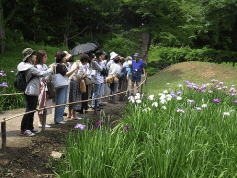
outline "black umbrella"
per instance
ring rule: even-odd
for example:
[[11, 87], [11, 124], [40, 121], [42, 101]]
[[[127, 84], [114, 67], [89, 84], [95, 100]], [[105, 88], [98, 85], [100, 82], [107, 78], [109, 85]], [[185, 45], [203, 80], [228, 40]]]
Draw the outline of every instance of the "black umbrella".
[[76, 56], [83, 53], [88, 53], [94, 51], [98, 49], [97, 45], [93, 44], [95, 43], [91, 43], [87, 42], [89, 43], [81, 44], [73, 48], [70, 53], [71, 54], [74, 56]]

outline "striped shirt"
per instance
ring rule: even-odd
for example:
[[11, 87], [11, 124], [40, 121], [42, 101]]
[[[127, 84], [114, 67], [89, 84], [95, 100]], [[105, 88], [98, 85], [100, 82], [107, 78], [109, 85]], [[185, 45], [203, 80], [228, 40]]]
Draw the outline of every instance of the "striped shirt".
[[96, 70], [96, 74], [94, 76], [94, 80], [95, 84], [100, 84], [104, 82], [104, 78], [102, 74], [101, 73], [101, 72], [105, 67], [104, 63], [102, 62], [93, 61], [92, 66], [93, 70]]

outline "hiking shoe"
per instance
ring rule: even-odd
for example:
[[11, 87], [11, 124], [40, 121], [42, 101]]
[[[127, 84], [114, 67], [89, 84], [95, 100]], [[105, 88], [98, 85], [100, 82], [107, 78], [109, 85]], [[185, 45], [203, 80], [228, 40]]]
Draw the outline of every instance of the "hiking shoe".
[[30, 130], [32, 133], [40, 133], [41, 131], [34, 128]]
[[21, 131], [20, 134], [22, 136], [32, 136], [36, 135], [29, 130], [24, 130], [26, 131]]

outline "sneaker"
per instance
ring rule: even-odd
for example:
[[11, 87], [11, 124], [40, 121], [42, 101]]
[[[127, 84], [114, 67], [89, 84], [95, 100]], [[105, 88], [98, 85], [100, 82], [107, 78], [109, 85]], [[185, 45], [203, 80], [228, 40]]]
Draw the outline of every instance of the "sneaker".
[[65, 124], [67, 122], [61, 121], [59, 122], [54, 122], [57, 124]]
[[29, 130], [33, 133], [40, 133], [41, 131], [34, 128], [34, 129]]
[[[51, 126], [47, 123], [46, 122], [45, 127], [50, 128]], [[42, 127], [42, 124], [38, 123], [38, 127]]]
[[25, 136], [32, 136], [36, 135], [29, 130], [24, 130], [26, 131], [22, 131], [21, 130], [20, 135]]
[[77, 120], [83, 119], [80, 117], [72, 117], [72, 119]]

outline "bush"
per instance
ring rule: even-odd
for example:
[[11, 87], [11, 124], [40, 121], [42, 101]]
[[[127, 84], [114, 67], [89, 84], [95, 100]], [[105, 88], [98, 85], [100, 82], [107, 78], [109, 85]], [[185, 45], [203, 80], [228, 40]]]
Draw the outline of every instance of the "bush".
[[192, 61], [197, 60], [205, 62], [215, 62], [219, 63], [226, 62], [237, 62], [237, 52], [220, 50], [211, 49], [207, 47], [205, 47], [202, 49], [192, 49], [188, 46], [181, 49], [178, 48], [168, 47], [154, 46], [156, 47], [151, 46], [150, 48], [149, 55], [149, 61], [161, 61], [165, 63], [170, 63], [168, 62], [176, 63], [188, 61]]

